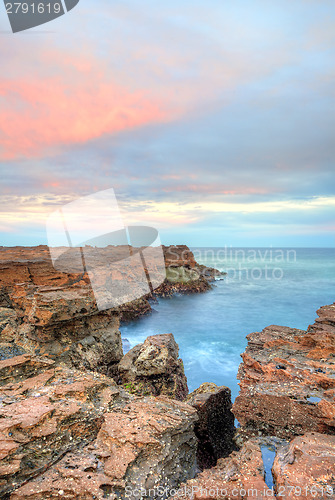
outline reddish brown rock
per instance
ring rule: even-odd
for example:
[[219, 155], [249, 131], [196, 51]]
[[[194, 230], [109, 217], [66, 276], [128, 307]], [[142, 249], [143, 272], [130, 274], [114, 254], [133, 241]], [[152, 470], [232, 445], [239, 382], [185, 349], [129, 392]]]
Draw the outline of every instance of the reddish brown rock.
[[[130, 320], [150, 312], [149, 294], [144, 291], [144, 296], [131, 302], [125, 292], [123, 305], [99, 312], [87, 273], [83, 271], [81, 256], [76, 248], [68, 250], [64, 248], [58, 248], [61, 262], [56, 262], [56, 270], [52, 264], [47, 246], [29, 247], [0, 248], [0, 326], [1, 340], [6, 346], [0, 347], [0, 359], [10, 353], [10, 344], [13, 344], [13, 354], [19, 354], [18, 349], [37, 355], [46, 355], [58, 362], [62, 361], [71, 366], [100, 371], [107, 374], [115, 373], [115, 368], [122, 356], [122, 346], [119, 328], [119, 320]], [[121, 283], [119, 291], [123, 293], [122, 283], [125, 279], [118, 266], [118, 261], [133, 252], [139, 250], [126, 246], [97, 248], [85, 247], [85, 256], [88, 251], [97, 275], [95, 286], [105, 286], [105, 281], [111, 278], [115, 284]], [[193, 254], [186, 246], [163, 247], [166, 267], [173, 266], [188, 273], [195, 269], [196, 265]], [[172, 283], [166, 279], [160, 289], [155, 290], [158, 295], [170, 295], [176, 292], [192, 293], [207, 290], [210, 286], [207, 279], [197, 279]], [[143, 275], [143, 264], [139, 258], [137, 263], [128, 278], [129, 284], [136, 281], [137, 272]], [[157, 255], [154, 252], [150, 269], [150, 278], [155, 281], [160, 267], [154, 263]], [[108, 268], [103, 267], [109, 261]]]
[[239, 434], [250, 435], [261, 432], [287, 439], [297, 435], [312, 431], [331, 434], [335, 434], [335, 326], [334, 316], [335, 304], [321, 308], [318, 312], [320, 318], [306, 331], [276, 326], [267, 327], [260, 333], [254, 333], [248, 336], [248, 347], [242, 356], [243, 362], [240, 366], [238, 376], [240, 380], [240, 393], [233, 406], [233, 412], [243, 427]]
[[234, 422], [234, 417], [231, 411], [231, 392], [229, 388], [224, 386], [218, 386], [213, 383], [204, 383], [187, 397], [187, 402], [197, 410], [199, 420], [196, 424], [195, 428], [195, 432], [198, 439], [197, 464], [201, 469], [209, 468], [215, 465], [218, 459], [223, 457], [227, 457], [236, 447], [233, 439], [235, 431]]
[[169, 297], [176, 293], [183, 293], [183, 294], [204, 292], [212, 288], [210, 282], [215, 280], [216, 277], [226, 274], [217, 270], [197, 263], [193, 254], [188, 247], [182, 245], [177, 246], [163, 247], [166, 270], [166, 279], [154, 292], [154, 296]]
[[[90, 283], [88, 275], [83, 272], [81, 257], [79, 260], [77, 249], [58, 249], [61, 256], [61, 267], [58, 262], [57, 266], [63, 270], [59, 271], [53, 267], [48, 247], [41, 245], [36, 247], [14, 247], [10, 248], [0, 247], [0, 306], [7, 307], [12, 307], [13, 293], [17, 295], [16, 300], [19, 300], [20, 294], [24, 296], [29, 295], [28, 289], [32, 292], [38, 290], [47, 292], [49, 286], [49, 292], [60, 289], [65, 290], [75, 285], [84, 289], [83, 293], [87, 295], [85, 288]], [[197, 264], [190, 249], [184, 245], [163, 247], [163, 254], [166, 268], [182, 268], [190, 270], [204, 267]], [[94, 249], [94, 263], [98, 269], [102, 269], [107, 259], [111, 264], [126, 257], [138, 250], [130, 247], [121, 245], [117, 247], [107, 247]], [[119, 269], [114, 266], [111, 270], [113, 280], [117, 281], [124, 278]], [[154, 254], [151, 265], [151, 271], [154, 282], [156, 277], [155, 264], [156, 254]], [[134, 273], [143, 274], [143, 266], [139, 260], [139, 268], [137, 271], [135, 263]], [[93, 307], [91, 297], [84, 297], [83, 301], [88, 300], [89, 310]], [[25, 290], [22, 292], [22, 285]]]
[[[162, 397], [138, 398], [127, 393], [102, 373], [113, 373], [122, 356], [121, 339], [119, 328], [120, 318], [129, 319], [150, 311], [148, 296], [113, 309], [98, 311], [87, 274], [80, 271], [81, 261], [72, 258], [70, 254], [63, 255], [62, 272], [53, 268], [47, 247], [41, 247], [0, 249], [0, 373], [1, 377], [0, 410], [0, 495], [12, 494], [14, 498], [106, 498], [118, 498], [123, 495], [127, 486], [133, 488], [139, 485], [145, 488], [161, 486], [174, 487], [194, 474], [196, 448], [196, 440], [193, 427], [197, 417], [193, 407]], [[166, 394], [181, 399], [189, 392], [181, 361], [172, 335], [149, 339], [140, 355], [136, 359], [136, 369], [147, 385], [143, 393]], [[194, 269], [194, 255], [188, 250], [189, 254], [179, 258], [173, 263], [188, 270]], [[201, 286], [206, 287], [205, 280], [180, 284], [189, 292], [200, 291]], [[112, 280], [123, 279], [118, 269], [112, 268]], [[174, 259], [170, 256], [165, 265]], [[77, 369], [91, 371], [86, 373]]]
[[28, 499], [51, 499], [63, 497], [70, 499], [134, 498], [138, 499], [142, 497], [141, 489], [148, 493], [149, 498], [167, 498], [159, 493], [159, 488], [166, 488], [168, 491], [194, 475], [195, 465], [196, 442], [193, 427], [197, 412], [185, 404], [161, 397], [157, 398], [135, 398], [127, 404], [120, 400], [114, 404], [110, 411], [104, 414], [102, 425], [95, 441], [75, 451], [70, 451], [56, 464], [11, 494], [11, 500]]
[[29, 353], [47, 356], [58, 362], [63, 361], [71, 366], [100, 371], [107, 374], [122, 358], [122, 344], [119, 329], [119, 313], [112, 311], [98, 311], [88, 278], [79, 273], [76, 274], [56, 271], [52, 265], [47, 247], [41, 247], [0, 249], [0, 286], [2, 297], [6, 296], [9, 307], [0, 307], [0, 329], [2, 344], [0, 348], [0, 357], [10, 357], [11, 343], [14, 356], [17, 348]]
[[[185, 245], [172, 245], [168, 247], [163, 246], [163, 250], [166, 268], [170, 271], [169, 281], [172, 282], [184, 281], [185, 282], [194, 280], [207, 281], [212, 281], [216, 278], [225, 276], [227, 274], [218, 270], [204, 265], [198, 264], [195, 259], [193, 252]], [[192, 272], [188, 272], [189, 269]]]
[[76, 317], [72, 320], [66, 320], [44, 325], [36, 324], [28, 320], [19, 324], [12, 334], [11, 338], [7, 337], [7, 340], [29, 352], [49, 357], [54, 360], [64, 362], [75, 368], [97, 370], [106, 373], [112, 366], [117, 364], [122, 356], [122, 346], [121, 335], [119, 331], [119, 318], [116, 313], [109, 311], [103, 311], [87, 316], [83, 311], [81, 316]]
[[48, 247], [43, 245], [33, 247], [0, 247], [0, 298], [2, 298], [2, 306], [7, 307], [12, 305], [12, 299], [11, 294], [17, 285], [51, 287], [68, 286], [79, 280], [84, 276], [79, 272], [68, 273], [56, 271], [52, 264]]
[[260, 443], [255, 439], [246, 442], [243, 446], [240, 451], [232, 453], [229, 457], [219, 459], [216, 466], [201, 473], [195, 478], [188, 481], [180, 486], [176, 493], [171, 497], [175, 500], [179, 498], [198, 500], [229, 499], [254, 499], [259, 500], [264, 498], [273, 496], [272, 492], [267, 486], [264, 480], [264, 469]]
[[0, 361], [0, 386], [7, 385], [5, 384], [19, 382], [39, 373], [54, 366], [54, 362], [46, 358], [32, 356], [25, 354], [23, 355], [14, 357]]
[[0, 361], [0, 369], [3, 384], [0, 393], [0, 494], [11, 490], [51, 465], [71, 448], [91, 441], [96, 437], [100, 427], [102, 415], [113, 399], [113, 395], [119, 392], [112, 380], [102, 375], [86, 373], [60, 366], [56, 367], [52, 360], [25, 356]]
[[279, 450], [275, 459], [272, 470], [276, 486], [275, 490], [278, 496], [286, 500], [293, 498], [300, 500], [307, 500], [327, 498], [335, 499], [335, 436], [326, 435], [315, 433], [310, 433], [294, 438], [287, 446]]
[[185, 245], [172, 245], [170, 246], [163, 246], [164, 257], [165, 261], [165, 267], [177, 267], [184, 266], [190, 268], [196, 268], [196, 262], [194, 258], [193, 252]]
[[143, 344], [139, 344], [129, 351], [122, 359], [118, 366], [121, 381], [126, 389], [136, 394], [142, 394], [165, 395], [180, 400], [185, 399], [188, 393], [187, 381], [184, 371], [182, 360], [178, 358], [179, 348], [172, 334], [163, 334], [148, 337]]

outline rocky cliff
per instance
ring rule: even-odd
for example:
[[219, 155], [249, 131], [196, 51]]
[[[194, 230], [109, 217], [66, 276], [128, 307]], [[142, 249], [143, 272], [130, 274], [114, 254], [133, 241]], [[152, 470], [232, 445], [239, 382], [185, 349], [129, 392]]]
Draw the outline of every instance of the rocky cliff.
[[[129, 489], [133, 498], [141, 498], [142, 490], [149, 491], [148, 498], [167, 498], [171, 489], [195, 475], [197, 443], [194, 426], [198, 418], [197, 411], [191, 405], [178, 401], [186, 398], [188, 390], [182, 362], [178, 357], [178, 347], [172, 334], [153, 336], [123, 356], [119, 325], [121, 320], [133, 318], [150, 311], [151, 294], [118, 307], [100, 311], [97, 306], [87, 273], [79, 273], [70, 251], [64, 258], [68, 268], [60, 272], [53, 267], [47, 247], [0, 249], [0, 498], [78, 498], [125, 498]], [[192, 252], [186, 246], [164, 247], [166, 278], [154, 295], [172, 295], [175, 291], [191, 293], [210, 289], [216, 270], [205, 270], [195, 262]], [[113, 268], [113, 280], [121, 278]]]
[[243, 362], [239, 367], [240, 391], [232, 410], [242, 426], [241, 434], [254, 435], [260, 432], [288, 439], [296, 435], [314, 431], [320, 433], [335, 434], [335, 303], [321, 308], [317, 312], [319, 316], [315, 323], [305, 331], [285, 327], [275, 326], [266, 327], [261, 333], [253, 333], [248, 336], [248, 347], [242, 356]]
[[[271, 326], [248, 336], [248, 343], [239, 372], [241, 390], [232, 410], [242, 426], [235, 435], [229, 388], [205, 384], [188, 396], [187, 382], [174, 337], [170, 334], [152, 336], [123, 356], [119, 326], [120, 320], [136, 317], [149, 311], [151, 294], [116, 308], [99, 311], [86, 273], [73, 272], [73, 263], [70, 258], [68, 272], [53, 269], [46, 246], [33, 249], [0, 249], [0, 497], [8, 500], [31, 499], [153, 499], [183, 498], [196, 499], [264, 498], [277, 496], [286, 499], [335, 498], [335, 304], [319, 308], [317, 321], [305, 331], [285, 327]], [[166, 247], [164, 251], [166, 278], [155, 293], [167, 297], [176, 291], [188, 293], [209, 289], [218, 272], [198, 265], [188, 247]], [[275, 456], [273, 466], [266, 463], [264, 451], [269, 446]]]
[[269, 494], [259, 491], [259, 498], [266, 496], [276, 496], [286, 500], [293, 498], [300, 500], [329, 498], [335, 499], [335, 328], [335, 303], [320, 308], [317, 312], [318, 316], [314, 324], [309, 326], [306, 331], [277, 326], [271, 326], [248, 336], [248, 346], [242, 357], [243, 361], [239, 368], [240, 392], [233, 406], [233, 411], [241, 426], [235, 437], [235, 441], [244, 449], [252, 442], [259, 442], [261, 447], [263, 436], [271, 443], [275, 456], [270, 481], [273, 485]]
[[[47, 246], [31, 247], [0, 248], [0, 328], [2, 348], [1, 352], [26, 352], [37, 355], [44, 355], [54, 360], [63, 361], [68, 365], [80, 369], [97, 370], [106, 374], [113, 374], [123, 354], [119, 326], [120, 321], [132, 319], [151, 311], [150, 298], [161, 295], [172, 295], [175, 291], [189, 293], [208, 290], [216, 270], [209, 269], [204, 276], [203, 266], [198, 266], [191, 251], [185, 246], [163, 247], [164, 260], [167, 276], [162, 284], [154, 292], [116, 307], [99, 311], [87, 272], [79, 272], [82, 264], [78, 262], [76, 249], [62, 253], [62, 273], [54, 268]], [[134, 249], [120, 246], [95, 250], [94, 257], [97, 269], [105, 269], [104, 280], [111, 278], [115, 284], [124, 282], [124, 275], [112, 264]], [[133, 271], [135, 280], [137, 273], [143, 273], [143, 267], [141, 263]], [[109, 258], [111, 260], [110, 269], [105, 270]]]

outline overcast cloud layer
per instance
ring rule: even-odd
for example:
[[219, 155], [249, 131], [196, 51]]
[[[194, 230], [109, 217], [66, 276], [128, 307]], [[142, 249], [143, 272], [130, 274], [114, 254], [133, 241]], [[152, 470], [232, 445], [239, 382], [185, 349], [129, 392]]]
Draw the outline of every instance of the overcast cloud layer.
[[0, 12], [0, 164], [1, 180], [0, 223], [1, 245], [46, 243], [44, 220], [57, 207], [86, 194], [113, 186], [127, 224], [152, 224], [160, 230], [163, 243], [183, 243], [200, 246], [244, 245], [249, 246], [335, 246], [335, 139], [335, 5], [333, 1], [283, 0], [277, 2], [240, 0], [122, 1], [82, 0], [72, 12], [44, 26], [14, 35], [9, 32], [9, 23], [2, 6]]

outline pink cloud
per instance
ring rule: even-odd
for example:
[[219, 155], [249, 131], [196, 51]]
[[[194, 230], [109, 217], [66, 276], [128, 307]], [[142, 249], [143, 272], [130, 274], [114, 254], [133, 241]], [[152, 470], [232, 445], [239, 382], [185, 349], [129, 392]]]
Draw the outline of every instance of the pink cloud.
[[[145, 92], [139, 89], [131, 89], [115, 81], [112, 76], [105, 71], [105, 63], [88, 56], [84, 57], [68, 56], [64, 59], [61, 53], [52, 49], [38, 55], [40, 67], [35, 68], [24, 76], [11, 60], [9, 71], [2, 73], [11, 75], [0, 80], [0, 159], [13, 159], [19, 157], [35, 157], [60, 146], [85, 142], [98, 137], [154, 122], [164, 121], [168, 115], [159, 99], [149, 99]], [[51, 60], [53, 67], [49, 69]]]

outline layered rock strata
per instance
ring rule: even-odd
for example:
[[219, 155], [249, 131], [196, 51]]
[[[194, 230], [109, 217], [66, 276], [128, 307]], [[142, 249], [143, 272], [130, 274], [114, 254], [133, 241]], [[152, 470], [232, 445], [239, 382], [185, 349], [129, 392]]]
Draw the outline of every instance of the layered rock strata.
[[243, 362], [239, 367], [240, 391], [232, 409], [242, 428], [239, 435], [252, 436], [259, 432], [287, 439], [310, 431], [335, 435], [335, 304], [320, 308], [317, 312], [320, 317], [305, 331], [285, 327], [275, 326], [266, 327], [261, 333], [254, 333], [248, 336], [248, 347], [242, 356]]
[[106, 493], [112, 498], [125, 498], [126, 492], [141, 488], [148, 489], [160, 486], [171, 488], [194, 475], [196, 454], [196, 438], [194, 432], [194, 423], [197, 417], [194, 409], [188, 405], [163, 397], [135, 397], [116, 385], [112, 379], [96, 373], [87, 373], [56, 364], [50, 359], [25, 355], [11, 358], [0, 362], [0, 369], [2, 385], [0, 392], [0, 495], [11, 494], [10, 498], [57, 498], [63, 495], [67, 498], [106, 498]]
[[[62, 272], [54, 268], [47, 246], [31, 247], [0, 248], [0, 329], [1, 339], [0, 358], [26, 352], [37, 355], [45, 355], [58, 362], [62, 361], [75, 368], [82, 369], [97, 370], [106, 374], [115, 374], [117, 365], [122, 357], [122, 344], [119, 329], [120, 321], [133, 319], [151, 311], [150, 298], [154, 298], [153, 293], [129, 302], [125, 299], [124, 304], [101, 311], [97, 305], [87, 272], [82, 272], [82, 262], [77, 257], [78, 249], [60, 252]], [[195, 292], [210, 289], [209, 280], [196, 272], [197, 266], [192, 252], [185, 246], [174, 247], [163, 247], [164, 260], [167, 274], [173, 269], [178, 275], [180, 279], [171, 283], [167, 278], [155, 292], [156, 295], [170, 295], [176, 291]], [[117, 266], [118, 262], [125, 254], [134, 251], [129, 246], [89, 249], [94, 257], [93, 262], [104, 277], [102, 281], [111, 279], [115, 285], [120, 284], [120, 293], [127, 289], [124, 276]], [[142, 263], [138, 261], [127, 280], [135, 284], [137, 273], [144, 273]], [[180, 278], [182, 274], [191, 272], [196, 274], [186, 282]], [[151, 270], [154, 279], [157, 266], [153, 258]], [[109, 261], [107, 268], [102, 265]]]

